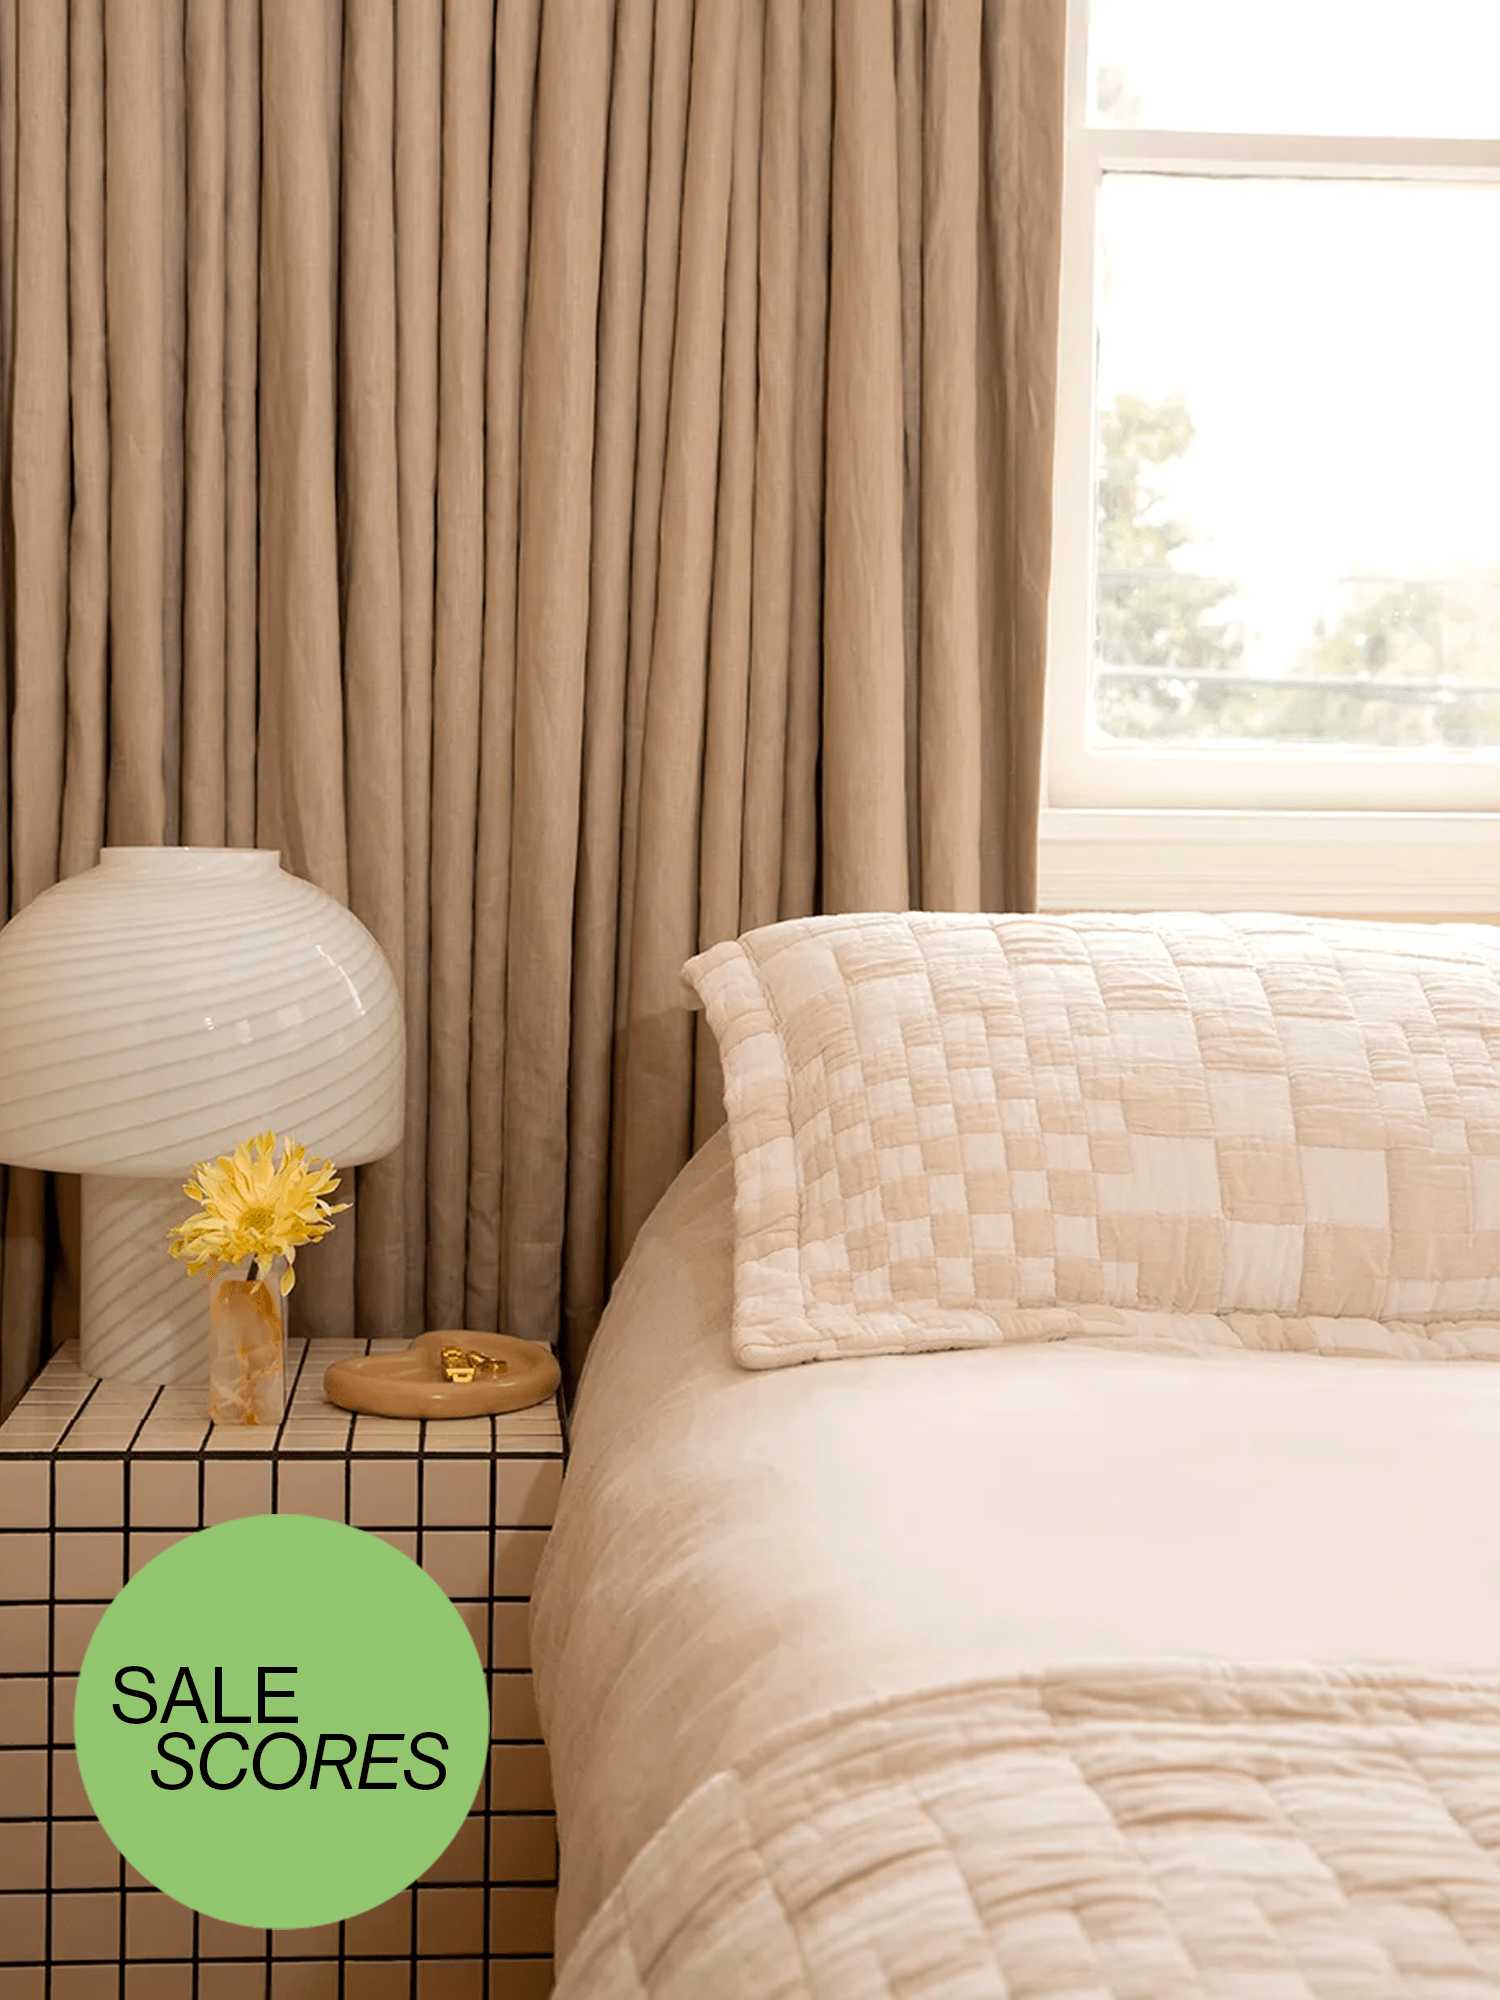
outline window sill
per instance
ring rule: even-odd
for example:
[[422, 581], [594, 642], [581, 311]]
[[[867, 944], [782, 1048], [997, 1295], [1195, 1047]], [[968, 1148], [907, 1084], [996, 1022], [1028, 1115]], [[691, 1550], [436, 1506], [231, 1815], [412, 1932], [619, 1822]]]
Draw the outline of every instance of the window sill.
[[1474, 920], [1500, 919], [1500, 813], [1283, 812], [1045, 808], [1040, 816], [1039, 905], [1043, 911], [1176, 909], [1271, 910], [1313, 915]]

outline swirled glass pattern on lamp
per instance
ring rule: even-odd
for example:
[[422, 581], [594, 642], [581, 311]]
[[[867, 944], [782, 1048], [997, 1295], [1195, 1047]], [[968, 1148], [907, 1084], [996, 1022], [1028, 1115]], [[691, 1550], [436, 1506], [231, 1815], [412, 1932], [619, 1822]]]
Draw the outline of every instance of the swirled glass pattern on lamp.
[[198, 1380], [206, 1373], [206, 1303], [202, 1284], [166, 1255], [166, 1231], [186, 1210], [181, 1184], [196, 1161], [223, 1153], [257, 1130], [287, 1132], [343, 1169], [382, 1156], [400, 1140], [404, 1100], [404, 1027], [396, 983], [377, 942], [353, 914], [318, 888], [281, 870], [272, 849], [106, 848], [97, 867], [45, 891], [0, 932], [0, 1160], [83, 1175], [82, 1363], [94, 1374], [146, 1381]]

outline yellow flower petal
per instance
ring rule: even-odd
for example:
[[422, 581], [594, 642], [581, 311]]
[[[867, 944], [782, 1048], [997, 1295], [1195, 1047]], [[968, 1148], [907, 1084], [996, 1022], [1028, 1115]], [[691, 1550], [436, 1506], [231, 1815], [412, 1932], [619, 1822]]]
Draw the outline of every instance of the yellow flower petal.
[[330, 1161], [307, 1161], [305, 1147], [288, 1136], [283, 1142], [278, 1166], [275, 1134], [267, 1131], [239, 1144], [231, 1155], [198, 1165], [183, 1191], [199, 1204], [200, 1212], [171, 1231], [171, 1255], [195, 1257], [199, 1269], [209, 1260], [238, 1265], [251, 1258], [263, 1263], [285, 1256], [289, 1267], [296, 1245], [318, 1241], [332, 1226], [333, 1216], [344, 1211], [350, 1204], [331, 1205], [324, 1197], [340, 1184]]

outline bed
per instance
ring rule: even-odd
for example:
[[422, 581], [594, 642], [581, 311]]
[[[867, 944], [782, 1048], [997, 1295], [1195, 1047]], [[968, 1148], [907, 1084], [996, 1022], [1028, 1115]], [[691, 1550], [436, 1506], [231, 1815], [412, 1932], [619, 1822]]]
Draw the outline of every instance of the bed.
[[[970, 1347], [861, 1353], [857, 1330], [832, 1365], [746, 1366], [746, 1243], [756, 1219], [722, 1132], [688, 1166], [640, 1235], [591, 1354], [575, 1413], [571, 1467], [534, 1603], [533, 1652], [562, 1833], [559, 1996], [1038, 1995], [1451, 1996], [1500, 1992], [1500, 1385], [1491, 1295], [1460, 1254], [1455, 1295], [1409, 1317], [1216, 1311], [1153, 1304], [1089, 1301], [1060, 1329], [1053, 1297], [1032, 1297], [1033, 1324]], [[1488, 1148], [1500, 1007], [1490, 1008], [1491, 941], [1461, 927], [1415, 940], [1380, 927], [1293, 927], [1317, 948], [1422, 955], [1428, 1042], [1406, 1033], [1438, 1114], [1460, 1089], [1460, 1134], [1428, 1121], [1438, 1147]], [[1486, 1238], [1488, 1166], [1470, 1168], [1462, 1241]], [[738, 1136], [741, 1173], [766, 1127], [752, 1118]], [[1397, 1078], [1377, 1035], [1376, 1085]]]

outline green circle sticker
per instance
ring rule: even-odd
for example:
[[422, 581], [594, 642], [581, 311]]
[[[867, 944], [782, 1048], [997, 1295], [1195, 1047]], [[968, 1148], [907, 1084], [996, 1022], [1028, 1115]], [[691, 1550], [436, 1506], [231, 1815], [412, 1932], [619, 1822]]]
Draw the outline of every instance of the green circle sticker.
[[109, 1606], [89, 1643], [78, 1681], [74, 1728], [80, 1771], [91, 1805], [116, 1848], [156, 1887], [199, 1913], [253, 1928], [299, 1928], [349, 1918], [402, 1891], [439, 1858], [472, 1808], [483, 1774], [490, 1736], [486, 1679], [475, 1646], [452, 1602], [416, 1564], [373, 1534], [301, 1515], [261, 1515], [215, 1526], [186, 1537], [144, 1566]]

